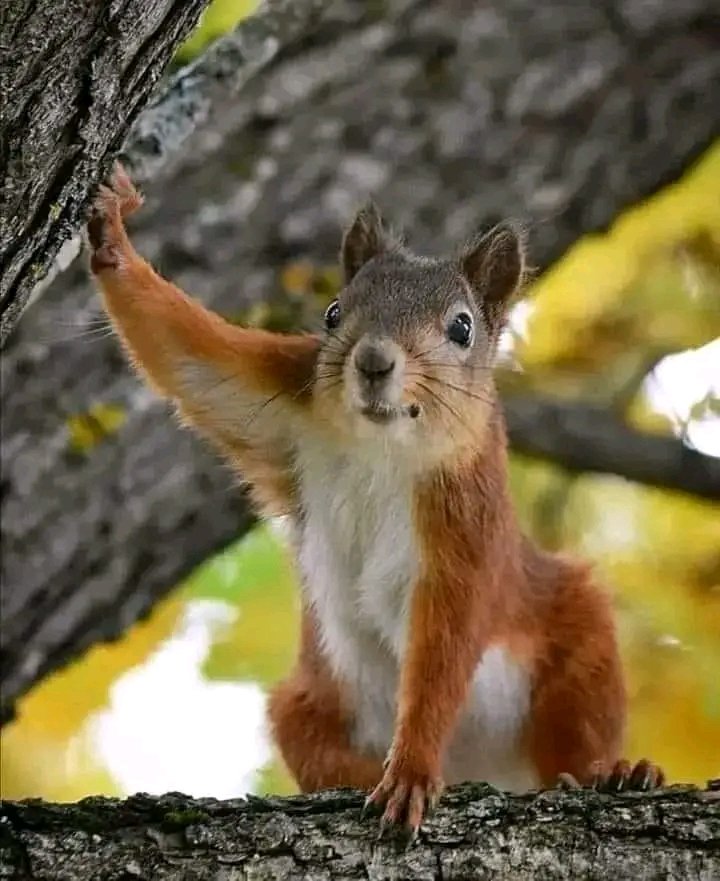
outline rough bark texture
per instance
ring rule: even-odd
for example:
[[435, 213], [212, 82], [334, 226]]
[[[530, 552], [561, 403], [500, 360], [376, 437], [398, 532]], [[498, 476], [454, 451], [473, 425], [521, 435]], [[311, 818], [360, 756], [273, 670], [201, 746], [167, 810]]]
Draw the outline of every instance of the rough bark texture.
[[336, 881], [343, 878], [375, 881], [481, 881], [485, 879], [573, 879], [605, 879], [712, 881], [720, 876], [720, 793], [679, 787], [648, 795], [607, 796], [585, 791], [510, 796], [485, 785], [465, 786], [448, 791], [435, 815], [423, 826], [417, 844], [407, 849], [397, 840], [377, 842], [377, 821], [360, 819], [361, 795], [347, 791], [331, 791], [308, 797], [220, 801], [170, 794], [156, 799], [140, 794], [123, 802], [93, 797], [69, 806], [37, 802], [5, 803], [0, 806], [0, 851], [3, 878], [39, 881], [131, 881], [188, 881], [241, 881]]
[[2, 195], [0, 205], [0, 303], [2, 310], [0, 341], [4, 341], [37, 282], [46, 272], [62, 243], [77, 229], [87, 201], [138, 112], [144, 107], [175, 49], [197, 21], [208, 0], [118, 0], [112, 3], [14, 0], [4, 6], [0, 28], [0, 44], [3, 49], [1, 80], [4, 106], [0, 127]]
[[[296, 318], [304, 308], [281, 293], [280, 274], [288, 262], [306, 258], [321, 266], [334, 264], [340, 228], [358, 202], [373, 193], [395, 222], [412, 230], [413, 245], [432, 253], [445, 249], [478, 225], [510, 214], [530, 220], [532, 257], [542, 268], [560, 255], [580, 234], [605, 227], [620, 210], [677, 177], [711, 141], [715, 131], [714, 88], [720, 68], [712, 0], [638, 2], [634, 0], [472, 3], [425, 0], [336, 0], [318, 22], [320, 2], [276, 3], [180, 76], [138, 121], [125, 148], [134, 174], [147, 185], [148, 204], [133, 232], [138, 247], [165, 273], [220, 311], [233, 315], [269, 301]], [[195, 563], [242, 532], [250, 522], [247, 509], [225, 470], [189, 436], [175, 429], [164, 406], [152, 399], [129, 374], [113, 340], [81, 331], [99, 312], [83, 267], [77, 265], [45, 290], [10, 337], [2, 357], [3, 457], [2, 713], [37, 679], [98, 639], [110, 638], [143, 613]], [[717, 496], [717, 467], [683, 452], [679, 442], [663, 441], [670, 486], [681, 486], [688, 463], [688, 489], [697, 489], [703, 468]], [[66, 186], [82, 188], [62, 202], [66, 225], [77, 219], [119, 129], [99, 146], [91, 168], [73, 166]], [[38, 259], [46, 266], [61, 233], [42, 197], [34, 209]], [[121, 406], [125, 424], [108, 435], [94, 404]], [[568, 436], [550, 409], [546, 435], [557, 439], [539, 453], [557, 455]], [[79, 449], [71, 443], [77, 416], [98, 442]], [[124, 84], [134, 94], [113, 99], [137, 107], [146, 96], [144, 81]], [[512, 428], [511, 436], [527, 435], [521, 418]], [[39, 169], [33, 179], [43, 187], [46, 175]], [[613, 468], [606, 453], [600, 470]]]

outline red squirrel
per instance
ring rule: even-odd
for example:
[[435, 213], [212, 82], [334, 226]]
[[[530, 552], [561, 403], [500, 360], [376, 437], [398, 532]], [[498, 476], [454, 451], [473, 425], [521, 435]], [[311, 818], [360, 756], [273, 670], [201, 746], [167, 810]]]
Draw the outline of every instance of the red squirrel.
[[113, 324], [135, 366], [156, 390], [174, 402], [182, 419], [217, 446], [249, 484], [255, 501], [264, 515], [289, 517], [302, 585], [302, 629], [299, 656], [292, 674], [271, 693], [268, 713], [276, 745], [302, 791], [342, 785], [371, 791], [367, 803], [384, 811], [383, 824], [406, 824], [414, 832], [447, 783], [479, 779], [516, 792], [566, 782], [612, 788], [651, 788], [662, 784], [663, 772], [645, 759], [633, 767], [619, 758], [626, 711], [626, 697], [610, 603], [585, 564], [538, 548], [520, 532], [508, 490], [506, 432], [491, 369], [509, 304], [523, 281], [525, 262], [523, 237], [508, 223], [473, 238], [448, 260], [417, 257], [386, 230], [376, 207], [362, 208], [342, 238], [344, 287], [325, 313], [325, 331], [318, 335], [281, 334], [231, 325], [159, 276], [133, 249], [122, 220], [143, 202], [119, 165], [108, 186], [102, 187], [87, 224], [92, 268]]

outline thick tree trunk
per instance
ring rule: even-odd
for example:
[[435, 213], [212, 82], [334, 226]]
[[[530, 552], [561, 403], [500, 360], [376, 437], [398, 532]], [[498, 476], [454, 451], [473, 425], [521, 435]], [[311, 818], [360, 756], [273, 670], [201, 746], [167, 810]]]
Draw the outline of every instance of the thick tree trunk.
[[[147, 184], [148, 203], [133, 234], [138, 247], [166, 274], [225, 314], [236, 315], [269, 303], [274, 323], [292, 323], [307, 313], [301, 296], [287, 295], [287, 264], [306, 259], [321, 267], [334, 265], [340, 228], [358, 202], [373, 193], [396, 222], [413, 230], [413, 243], [430, 252], [444, 250], [475, 226], [509, 214], [531, 220], [533, 261], [546, 267], [582, 233], [603, 228], [619, 211], [677, 177], [710, 143], [715, 132], [714, 88], [720, 69], [710, 0], [639, 2], [633, 0], [473, 3], [426, 0], [336, 0], [319, 19], [320, 0], [276, 1], [169, 84], [165, 93], [139, 118], [125, 147], [134, 175]], [[42, 293], [9, 338], [2, 356], [2, 685], [3, 715], [33, 682], [98, 639], [110, 638], [141, 615], [195, 563], [245, 530], [251, 518], [227, 471], [168, 418], [167, 410], [132, 379], [114, 340], [81, 332], [99, 308], [83, 268], [77, 264]], [[22, 302], [33, 257], [43, 271], [65, 231], [77, 222], [123, 128], [112, 107], [131, 114], [147, 99], [147, 78], [127, 78], [94, 65], [93, 82], [112, 76], [114, 98], [68, 113], [96, 152], [68, 156], [61, 138], [54, 159], [30, 175], [41, 190], [52, 171], [52, 192], [14, 201], [12, 260], [3, 263], [3, 307]], [[588, 434], [582, 408], [531, 410], [520, 399], [509, 405], [511, 438], [519, 447], [564, 461], [567, 444]], [[719, 497], [718, 465], [670, 440], [659, 439], [651, 464], [634, 455], [630, 477]], [[585, 455], [580, 467], [622, 471], [623, 425], [611, 422], [596, 457]], [[172, 11], [201, 4], [169, 4], [143, 45], [159, 45], [167, 25], [169, 47], [180, 30]], [[527, 416], [545, 425], [539, 441]], [[74, 70], [70, 52], [57, 63]], [[34, 117], [16, 123], [32, 131]], [[123, 424], [109, 431], [107, 415]], [[52, 217], [59, 203], [63, 228]]]
[[2, 310], [0, 341], [4, 342], [38, 280], [45, 275], [62, 243], [77, 230], [89, 197], [138, 112], [143, 109], [172, 54], [197, 21], [208, 0], [124, 0], [118, 3], [57, 3], [52, 0], [14, 0], [4, 6], [1, 23], [3, 115], [0, 124], [2, 199], [0, 206], [0, 303]]
[[123, 802], [95, 797], [73, 805], [52, 805], [39, 802], [5, 803], [0, 807], [0, 857], [3, 861], [3, 878], [42, 881], [108, 881], [121, 878], [142, 881], [258, 879], [281, 881], [359, 879], [406, 881], [480, 881], [484, 879], [602, 881], [607, 879], [707, 881], [720, 877], [720, 793], [680, 787], [648, 795], [606, 796], [587, 791], [559, 792], [510, 796], [484, 785], [464, 786], [448, 791], [435, 815], [423, 825], [417, 844], [406, 849], [398, 839], [377, 843], [377, 821], [360, 819], [361, 795], [344, 790], [283, 799], [193, 800], [174, 793], [156, 799], [140, 794]]

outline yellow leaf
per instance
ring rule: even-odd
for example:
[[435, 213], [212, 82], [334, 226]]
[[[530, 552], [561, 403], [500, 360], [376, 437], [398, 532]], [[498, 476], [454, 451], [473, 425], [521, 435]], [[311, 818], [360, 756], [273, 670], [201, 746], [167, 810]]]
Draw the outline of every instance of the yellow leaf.
[[[548, 270], [532, 288], [533, 309], [529, 320], [527, 337], [519, 350], [524, 363], [530, 368], [553, 364], [596, 369], [610, 358], [640, 342], [678, 349], [707, 342], [717, 331], [720, 313], [717, 307], [718, 264], [716, 257], [720, 243], [720, 141], [681, 180], [620, 216], [607, 234], [587, 236], [577, 243], [558, 264]], [[695, 279], [688, 279], [687, 266], [695, 256]], [[699, 262], [705, 260], [705, 269], [699, 271]], [[702, 282], [698, 296], [698, 279]]]
[[253, 12], [258, 5], [258, 0], [213, 0], [201, 17], [199, 23], [175, 54], [176, 60], [182, 63], [187, 63], [199, 55], [208, 44], [234, 28], [238, 23]]
[[98, 403], [93, 405], [87, 412], [71, 416], [67, 420], [67, 424], [71, 448], [79, 453], [88, 453], [99, 443], [107, 437], [120, 429], [126, 420], [127, 414], [123, 407], [113, 404]]
[[290, 294], [306, 294], [311, 292], [315, 275], [315, 269], [312, 263], [308, 261], [298, 261], [287, 264], [283, 269], [281, 273], [281, 284], [284, 291]]

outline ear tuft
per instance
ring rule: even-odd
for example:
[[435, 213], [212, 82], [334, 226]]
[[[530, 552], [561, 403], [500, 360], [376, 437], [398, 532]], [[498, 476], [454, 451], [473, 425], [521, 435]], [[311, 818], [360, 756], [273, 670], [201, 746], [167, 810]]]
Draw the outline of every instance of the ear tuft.
[[341, 251], [341, 259], [346, 283], [350, 282], [365, 263], [382, 252], [388, 249], [388, 239], [379, 210], [373, 201], [368, 201], [359, 211], [353, 221], [344, 234]]
[[461, 250], [459, 260], [462, 273], [483, 303], [495, 311], [506, 303], [522, 284], [526, 270], [525, 255], [525, 234], [521, 227], [508, 221], [499, 224], [486, 233], [471, 239]]

